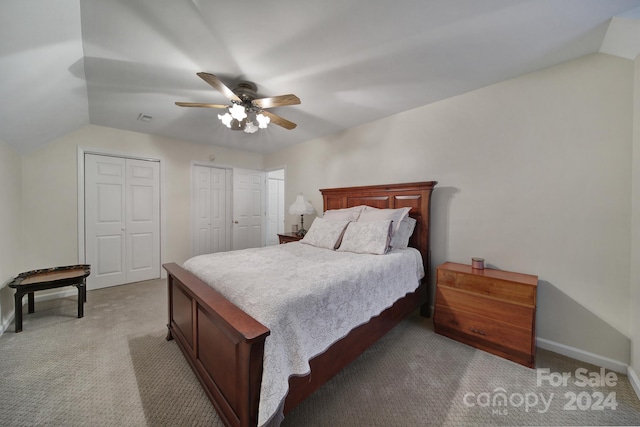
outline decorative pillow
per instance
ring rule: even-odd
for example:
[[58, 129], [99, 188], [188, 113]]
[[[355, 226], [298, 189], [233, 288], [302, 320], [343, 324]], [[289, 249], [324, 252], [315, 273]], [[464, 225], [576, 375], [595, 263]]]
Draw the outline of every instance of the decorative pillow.
[[417, 221], [413, 218], [406, 216], [400, 223], [398, 230], [394, 234], [392, 238], [390, 246], [395, 249], [406, 249], [408, 246], [410, 238], [414, 231]]
[[361, 205], [355, 207], [342, 209], [328, 210], [324, 212], [323, 217], [324, 219], [335, 220], [340, 220], [357, 221], [361, 213], [365, 206]]
[[314, 246], [334, 250], [339, 246], [341, 237], [350, 221], [345, 220], [329, 220], [321, 218], [316, 218], [305, 236], [300, 242]]
[[391, 237], [392, 220], [381, 220], [383, 221], [360, 222], [350, 222], [345, 231], [340, 245], [337, 251], [353, 252], [363, 254], [376, 254], [380, 255], [385, 254], [388, 250]]
[[365, 206], [358, 219], [358, 222], [367, 222], [385, 220], [393, 220], [392, 233], [392, 238], [398, 229], [402, 220], [407, 217], [411, 208], [409, 207], [394, 209], [381, 209]]

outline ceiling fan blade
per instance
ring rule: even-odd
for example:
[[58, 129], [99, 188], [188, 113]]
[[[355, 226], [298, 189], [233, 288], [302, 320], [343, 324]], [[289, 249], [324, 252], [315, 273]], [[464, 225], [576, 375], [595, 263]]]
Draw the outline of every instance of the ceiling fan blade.
[[296, 95], [290, 94], [285, 95], [256, 99], [252, 101], [253, 105], [260, 108], [270, 108], [282, 106], [294, 105], [302, 103]]
[[297, 124], [296, 124], [277, 115], [265, 110], [261, 110], [260, 113], [270, 118], [271, 122], [276, 124], [289, 130], [296, 128]]
[[213, 74], [203, 72], [199, 72], [196, 74], [200, 77], [210, 85], [220, 92], [226, 97], [230, 100], [236, 102], [241, 103], [242, 101], [238, 96]]
[[211, 108], [222, 109], [230, 107], [228, 106], [230, 105], [219, 104], [199, 103], [179, 102], [175, 102], [176, 105], [183, 107], [192, 107]]

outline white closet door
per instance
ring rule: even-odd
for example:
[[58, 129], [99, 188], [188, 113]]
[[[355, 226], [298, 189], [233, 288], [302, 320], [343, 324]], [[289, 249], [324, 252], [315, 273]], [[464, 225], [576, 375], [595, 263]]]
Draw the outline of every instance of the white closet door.
[[205, 254], [212, 253], [211, 234], [211, 177], [210, 168], [201, 166], [194, 166], [192, 178], [193, 179], [192, 186], [192, 219], [193, 223], [192, 246], [192, 255], [195, 256]]
[[267, 196], [268, 196], [267, 209], [268, 209], [266, 223], [267, 221], [266, 244], [269, 245], [276, 245], [280, 243], [277, 234], [282, 234], [284, 230], [284, 180], [277, 178], [267, 178], [268, 187]]
[[202, 166], [194, 166], [193, 170], [192, 207], [193, 224], [192, 251], [193, 256], [210, 253], [221, 252], [229, 250], [229, 223], [227, 215], [228, 206], [227, 199], [227, 170]]
[[85, 224], [86, 228], [85, 237], [86, 262], [92, 266], [92, 271], [87, 280], [88, 289], [94, 289], [122, 284], [126, 282], [125, 261], [125, 231], [126, 227], [125, 214], [125, 159], [87, 154], [85, 158]]
[[278, 233], [282, 234], [285, 230], [284, 231], [285, 217], [285, 189], [284, 180], [279, 180], [278, 183]]
[[276, 245], [280, 243], [277, 234], [280, 233], [278, 225], [279, 217], [279, 194], [278, 189], [280, 180], [271, 178], [268, 178], [268, 203], [266, 243], [268, 245]]
[[266, 214], [265, 199], [266, 187], [265, 172], [259, 171], [239, 169], [233, 169], [233, 250], [255, 247], [261, 247], [265, 245], [265, 218]]
[[126, 179], [126, 225], [125, 229], [126, 243], [126, 274], [127, 282], [134, 282], [152, 279], [160, 277], [160, 213], [159, 162], [126, 159], [126, 168], [127, 172]]
[[159, 162], [146, 161], [99, 155], [86, 154], [85, 162], [85, 262], [92, 265], [92, 272], [87, 281], [88, 290], [160, 277], [160, 215]]
[[229, 233], [229, 220], [227, 216], [228, 206], [227, 200], [228, 196], [227, 191], [227, 170], [216, 168], [210, 168], [211, 192], [211, 240], [212, 252], [222, 252], [230, 250]]

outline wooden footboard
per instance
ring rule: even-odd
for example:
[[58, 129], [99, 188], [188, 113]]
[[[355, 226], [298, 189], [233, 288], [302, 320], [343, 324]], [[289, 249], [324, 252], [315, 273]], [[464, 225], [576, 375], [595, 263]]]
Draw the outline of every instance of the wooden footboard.
[[270, 333], [269, 329], [238, 308], [213, 289], [175, 263], [162, 265], [168, 273], [169, 329], [167, 340], [174, 338], [182, 351], [225, 424], [231, 426], [256, 426], [258, 418], [258, 407], [262, 377], [264, 344], [266, 338]]
[[[167, 340], [174, 338], [225, 424], [229, 426], [257, 426], [265, 340], [270, 333], [269, 329], [241, 310], [199, 279], [175, 263], [162, 265], [168, 273], [169, 324]], [[311, 373], [301, 377], [291, 377], [289, 383], [290, 389], [285, 401], [284, 414], [289, 412], [382, 337], [427, 300], [427, 285], [424, 281], [416, 291], [407, 295], [367, 323], [355, 328], [346, 336], [332, 345], [328, 350], [310, 360]]]

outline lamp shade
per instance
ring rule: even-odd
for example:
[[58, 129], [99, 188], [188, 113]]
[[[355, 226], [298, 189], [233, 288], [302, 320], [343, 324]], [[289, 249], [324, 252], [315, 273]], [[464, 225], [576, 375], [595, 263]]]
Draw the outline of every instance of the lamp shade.
[[302, 193], [297, 196], [297, 197], [293, 204], [289, 207], [289, 214], [294, 215], [306, 215], [315, 213], [314, 209], [310, 202], [306, 199]]

